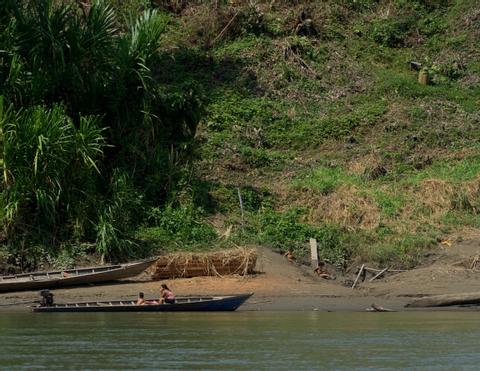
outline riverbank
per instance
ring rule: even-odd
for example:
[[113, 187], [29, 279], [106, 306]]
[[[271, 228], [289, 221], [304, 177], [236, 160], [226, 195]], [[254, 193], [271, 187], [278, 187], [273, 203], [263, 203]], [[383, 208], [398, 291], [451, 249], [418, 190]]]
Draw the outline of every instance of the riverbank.
[[[468, 263], [480, 250], [479, 239], [471, 239], [443, 248], [432, 254], [429, 263], [421, 267], [370, 282], [362, 282], [354, 289], [346, 285], [344, 279], [326, 280], [315, 276], [310, 270], [288, 262], [284, 257], [266, 248], [258, 248], [259, 255], [256, 268], [257, 274], [247, 276], [201, 277], [167, 280], [163, 280], [178, 296], [193, 295], [231, 294], [252, 292], [256, 294], [242, 306], [240, 310], [259, 311], [281, 310], [318, 311], [362, 311], [374, 304], [395, 310], [407, 310], [403, 307], [415, 298], [423, 296], [477, 291], [480, 272], [470, 268]], [[148, 271], [132, 280], [126, 280], [115, 283], [54, 290], [55, 300], [59, 302], [86, 301], [124, 299], [134, 299], [141, 290], [149, 298], [158, 298], [160, 281], [151, 281]], [[0, 310], [25, 310], [28, 302], [38, 300], [38, 292], [25, 292], [0, 294]]]

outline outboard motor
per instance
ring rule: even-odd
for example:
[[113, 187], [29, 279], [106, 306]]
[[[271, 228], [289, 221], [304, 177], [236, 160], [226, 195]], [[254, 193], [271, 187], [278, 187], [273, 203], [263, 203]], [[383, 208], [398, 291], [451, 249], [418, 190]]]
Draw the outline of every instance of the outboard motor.
[[53, 296], [55, 296], [48, 290], [44, 290], [40, 291], [41, 298], [40, 302], [40, 306], [44, 307], [47, 306], [53, 306], [54, 302]]

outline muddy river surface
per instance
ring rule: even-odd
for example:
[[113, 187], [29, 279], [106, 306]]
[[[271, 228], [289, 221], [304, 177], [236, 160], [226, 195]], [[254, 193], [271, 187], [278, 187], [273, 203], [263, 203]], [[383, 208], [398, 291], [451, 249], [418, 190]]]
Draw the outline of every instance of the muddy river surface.
[[51, 370], [76, 369], [80, 370], [169, 369], [299, 370], [326, 369], [350, 370], [391, 369], [446, 370], [478, 369], [480, 362], [480, 312], [331, 313], [323, 312], [256, 312], [241, 311], [232, 313], [76, 313], [52, 314], [9, 312], [0, 312], [0, 370]]

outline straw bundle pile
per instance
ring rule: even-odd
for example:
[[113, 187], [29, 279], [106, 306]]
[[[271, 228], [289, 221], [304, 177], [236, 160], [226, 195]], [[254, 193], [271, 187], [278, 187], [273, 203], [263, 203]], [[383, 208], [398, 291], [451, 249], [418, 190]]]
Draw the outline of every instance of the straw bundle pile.
[[257, 258], [256, 250], [252, 248], [238, 248], [207, 253], [176, 253], [163, 256], [158, 259], [154, 267], [152, 275], [152, 279], [161, 279], [187, 277], [206, 276], [219, 276], [233, 274], [237, 274], [244, 275], [253, 273]]

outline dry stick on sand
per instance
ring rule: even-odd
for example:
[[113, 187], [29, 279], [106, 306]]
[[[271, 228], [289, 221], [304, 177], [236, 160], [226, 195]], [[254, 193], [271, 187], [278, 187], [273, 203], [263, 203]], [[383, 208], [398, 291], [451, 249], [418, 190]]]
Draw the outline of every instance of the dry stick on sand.
[[352, 289], [354, 289], [360, 277], [364, 270], [365, 266], [365, 264], [362, 264], [362, 265], [356, 278], [352, 286]]
[[389, 267], [386, 267], [369, 280], [369, 282], [373, 282], [376, 279], [382, 275], [387, 271], [388, 271]]

